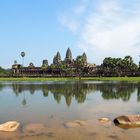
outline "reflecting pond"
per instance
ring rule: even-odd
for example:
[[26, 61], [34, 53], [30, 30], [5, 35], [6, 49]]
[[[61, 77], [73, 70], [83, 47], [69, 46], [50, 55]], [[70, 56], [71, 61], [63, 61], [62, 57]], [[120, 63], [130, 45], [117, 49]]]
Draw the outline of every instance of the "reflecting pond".
[[[47, 82], [0, 82], [0, 124], [11, 120], [19, 121], [21, 123], [20, 128], [17, 132], [0, 132], [0, 140], [14, 140], [18, 139], [33, 140], [39, 139], [43, 140], [50, 139], [58, 140], [69, 139], [75, 140], [100, 139], [106, 140], [110, 139], [123, 140], [140, 139], [140, 134], [139, 132], [140, 128], [130, 129], [122, 129], [116, 126], [112, 123], [108, 124], [103, 124], [98, 121], [99, 118], [106, 117], [113, 121], [114, 118], [121, 115], [130, 114], [140, 114], [140, 83], [118, 82], [88, 81], [74, 81], [56, 82], [51, 81]], [[75, 120], [82, 120], [87, 121], [88, 125], [84, 127], [69, 128], [65, 127], [65, 123], [69, 122]]]

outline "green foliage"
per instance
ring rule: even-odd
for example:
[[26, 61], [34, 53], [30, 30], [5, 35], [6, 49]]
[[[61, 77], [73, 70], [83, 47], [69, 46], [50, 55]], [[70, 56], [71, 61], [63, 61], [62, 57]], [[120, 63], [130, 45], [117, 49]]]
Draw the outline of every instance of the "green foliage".
[[56, 67], [56, 65], [52, 64], [50, 65], [50, 69], [55, 69]]
[[24, 57], [25, 57], [25, 52], [21, 52], [21, 56]]
[[[134, 94], [136, 90], [137, 92], [137, 100], [140, 101], [140, 90], [139, 83], [125, 82], [105, 82], [90, 84], [86, 83], [82, 81], [76, 81], [72, 82], [67, 81], [63, 82], [53, 82], [50, 84], [26, 84], [20, 84], [16, 82], [15, 82], [11, 85], [16, 96], [19, 96], [21, 93], [23, 96], [22, 105], [25, 106], [27, 105], [27, 102], [25, 94], [27, 92], [23, 92], [28, 90], [31, 95], [35, 94], [36, 92], [34, 91], [41, 91], [44, 97], [46, 97], [50, 94], [52, 94], [55, 100], [58, 104], [65, 99], [65, 101], [68, 107], [71, 105], [73, 99], [79, 103], [84, 103], [86, 99], [87, 95], [93, 92], [98, 91], [100, 92], [103, 98], [103, 99], [107, 100], [114, 99], [120, 99], [124, 101], [129, 101], [131, 98], [132, 94]], [[1, 90], [3, 89], [5, 85], [1, 85]]]
[[45, 64], [42, 64], [41, 69], [45, 70], [47, 67]]
[[0, 76], [5, 76], [10, 74], [10, 70], [8, 68], [7, 70], [1, 67], [0, 68]]
[[83, 67], [85, 63], [85, 57], [84, 57], [80, 55], [78, 57], [77, 55], [76, 62], [78, 69], [79, 67]]
[[[14, 81], [18, 82], [23, 81], [27, 82], [25, 81], [32, 82], [41, 82], [45, 81], [43, 82], [48, 81], [79, 81], [79, 77], [74, 77], [76, 78], [71, 77], [67, 78], [34, 78], [25, 77], [21, 78], [0, 78], [0, 81]], [[101, 81], [127, 81], [136, 82], [140, 82], [140, 77], [85, 77], [83, 78], [82, 76], [81, 80]]]
[[114, 72], [114, 75], [121, 75], [122, 72], [136, 72], [138, 70], [138, 66], [134, 63], [131, 56], [126, 56], [122, 59], [123, 58], [114, 58], [108, 57], [103, 60], [102, 69], [104, 74], [105, 73], [111, 73], [113, 74]]
[[66, 70], [66, 64], [64, 63], [60, 63], [58, 67], [61, 69], [59, 70], [64, 70], [62, 71]]

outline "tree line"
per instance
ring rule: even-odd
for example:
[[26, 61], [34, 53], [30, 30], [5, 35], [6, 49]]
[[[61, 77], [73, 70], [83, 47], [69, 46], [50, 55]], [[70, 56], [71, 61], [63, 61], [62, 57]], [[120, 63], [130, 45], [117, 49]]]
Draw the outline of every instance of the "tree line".
[[[55, 57], [54, 62], [54, 63], [49, 66], [46, 64], [49, 62], [45, 61], [44, 60], [42, 67], [39, 67], [43, 70], [41, 72], [44, 74], [50, 74], [53, 76], [59, 76], [63, 77], [68, 76], [75, 76], [79, 77], [90, 76], [99, 76], [97, 77], [104, 76], [139, 76], [140, 74], [140, 69], [138, 65], [134, 63], [134, 62], [131, 56], [126, 56], [123, 58], [116, 58], [108, 57], [104, 58], [104, 59], [101, 65], [95, 65], [97, 66], [89, 65], [87, 62], [87, 58], [85, 53], [82, 55], [77, 56], [76, 60], [74, 61], [61, 61], [59, 52]], [[0, 76], [3, 76], [10, 75], [12, 71], [9, 69], [3, 69], [1, 66], [0, 68]], [[28, 67], [32, 69], [35, 68], [32, 64], [32, 66]]]
[[26, 97], [25, 93], [28, 92], [32, 95], [34, 95], [38, 90], [38, 92], [41, 91], [43, 97], [48, 97], [51, 93], [53, 96], [53, 97], [58, 104], [63, 100], [64, 97], [67, 106], [70, 106], [73, 100], [77, 100], [76, 101], [78, 104], [83, 103], [86, 101], [87, 97], [89, 94], [99, 92], [102, 99], [107, 100], [117, 99], [116, 100], [120, 99], [123, 101], [129, 101], [134, 93], [138, 94], [136, 96], [138, 102], [140, 102], [140, 87], [139, 83], [130, 83], [125, 82], [111, 83], [107, 82], [99, 83], [86, 83], [82, 81], [70, 82], [66, 82], [68, 81], [60, 83], [61, 82], [57, 82], [46, 84], [25, 84], [13, 83], [9, 85], [0, 85], [0, 91], [1, 91], [7, 86], [12, 88], [13, 92], [17, 97], [21, 95], [23, 95], [23, 97], [22, 104], [25, 105], [27, 104]]
[[118, 58], [106, 57], [103, 61], [103, 62], [99, 68], [98, 71], [98, 73], [100, 73], [104, 76], [137, 76], [137, 73], [139, 76], [139, 66], [135, 64], [131, 56], [126, 56], [122, 59], [123, 58]]
[[1, 67], [0, 68], [0, 76], [6, 76], [10, 75], [11, 71], [10, 69], [5, 69]]

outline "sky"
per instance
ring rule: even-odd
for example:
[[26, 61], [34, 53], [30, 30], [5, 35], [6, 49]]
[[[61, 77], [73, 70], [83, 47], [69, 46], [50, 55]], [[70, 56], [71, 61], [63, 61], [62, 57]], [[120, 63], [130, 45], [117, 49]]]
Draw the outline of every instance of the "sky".
[[20, 52], [24, 51], [26, 54], [24, 61], [24, 65], [27, 65], [31, 62], [33, 62], [35, 66], [41, 66], [43, 59], [47, 59], [51, 64], [55, 54], [59, 51], [61, 55], [62, 59], [64, 59], [67, 48], [70, 47], [74, 58], [86, 51], [89, 63], [101, 64], [105, 57], [124, 57], [130, 54], [133, 58], [134, 62], [138, 64], [140, 52], [140, 0], [0, 0], [0, 48], [1, 52], [0, 57], [0, 66], [7, 68], [11, 68], [11, 66], [16, 59], [18, 63], [22, 63], [22, 59], [20, 55]]

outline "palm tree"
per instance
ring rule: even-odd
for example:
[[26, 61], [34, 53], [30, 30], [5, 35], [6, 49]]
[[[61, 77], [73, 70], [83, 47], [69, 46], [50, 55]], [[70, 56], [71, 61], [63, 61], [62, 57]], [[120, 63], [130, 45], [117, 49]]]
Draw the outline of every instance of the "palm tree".
[[24, 66], [24, 62], [25, 52], [21, 52], [22, 62], [22, 68]]
[[14, 60], [14, 65], [18, 64], [17, 63], [17, 60]]
[[76, 61], [77, 69], [79, 77], [79, 79], [81, 79], [81, 75], [83, 71], [84, 67], [84, 63], [85, 61], [83, 56], [79, 55], [78, 57], [77, 55]]
[[26, 107], [27, 103], [25, 95], [25, 92], [23, 90], [23, 97], [24, 95], [22, 102], [23, 107]]
[[123, 59], [119, 58], [114, 58], [108, 57], [103, 60], [103, 66], [102, 64], [103, 68], [103, 73], [106, 74], [110, 74], [108, 75], [112, 74], [115, 75], [120, 76], [124, 73], [126, 76], [128, 72], [136, 72], [138, 70], [138, 66], [134, 63], [132, 57], [130, 56], [125, 56]]

